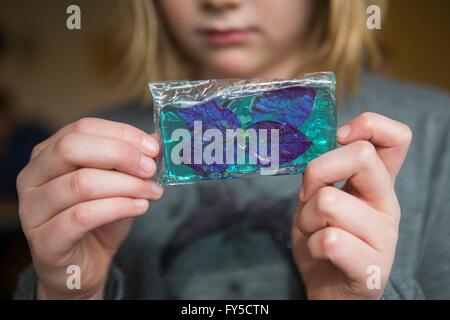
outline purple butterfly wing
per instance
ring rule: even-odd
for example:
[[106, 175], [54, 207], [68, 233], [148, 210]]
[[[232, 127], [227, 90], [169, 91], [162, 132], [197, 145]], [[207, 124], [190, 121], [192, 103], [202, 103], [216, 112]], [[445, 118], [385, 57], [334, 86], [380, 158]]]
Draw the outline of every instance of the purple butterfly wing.
[[314, 103], [316, 92], [313, 88], [308, 88], [297, 86], [295, 87], [291, 87], [273, 90], [264, 94], [256, 100], [255, 104], [252, 111], [252, 115], [253, 123], [269, 120], [292, 126], [295, 128], [299, 128], [306, 120], [312, 111]]
[[[201, 135], [208, 129], [217, 129], [222, 132], [223, 138], [226, 134], [226, 129], [235, 129], [241, 127], [241, 123], [235, 114], [227, 108], [222, 105], [215, 100], [205, 101], [188, 108], [183, 109], [179, 111], [179, 115], [193, 134], [194, 130], [194, 121], [201, 121], [202, 127]], [[191, 164], [187, 165], [195, 171], [199, 173], [208, 175], [212, 173], [220, 173], [226, 170], [228, 166], [227, 164], [193, 164], [194, 151], [194, 145], [192, 142], [191, 149], [192, 159]], [[203, 142], [203, 149], [210, 142]], [[222, 153], [225, 154], [225, 148]]]
[[[301, 132], [294, 127], [290, 125], [284, 125], [278, 122], [270, 121], [262, 121], [254, 124], [249, 127], [257, 130], [262, 129], [267, 129], [267, 133], [268, 153], [270, 154], [271, 146], [270, 148], [271, 141], [271, 137], [270, 130], [274, 129], [278, 130], [279, 134], [279, 164], [287, 163], [294, 160], [306, 152], [308, 148], [312, 145], [311, 141]], [[264, 166], [260, 162], [259, 165]]]

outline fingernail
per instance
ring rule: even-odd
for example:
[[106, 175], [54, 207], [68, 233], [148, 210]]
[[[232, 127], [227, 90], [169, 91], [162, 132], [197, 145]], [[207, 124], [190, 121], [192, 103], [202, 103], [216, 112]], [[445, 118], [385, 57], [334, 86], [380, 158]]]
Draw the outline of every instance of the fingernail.
[[136, 208], [140, 211], [138, 212], [142, 212], [142, 213], [147, 211], [149, 204], [148, 200], [142, 199], [136, 199], [134, 201]]
[[152, 139], [149, 137], [144, 137], [142, 141], [142, 145], [145, 150], [150, 153], [155, 154], [158, 152], [158, 147], [154, 139]]
[[154, 162], [151, 158], [144, 156], [142, 156], [141, 159], [141, 168], [142, 168], [144, 172], [149, 173], [153, 172], [154, 168]]
[[345, 138], [350, 135], [351, 129], [350, 125], [344, 125], [343, 127], [339, 128], [338, 133], [339, 138]]
[[160, 185], [156, 183], [153, 183], [151, 186], [151, 190], [154, 194], [159, 196], [160, 195], [163, 193], [163, 187]]

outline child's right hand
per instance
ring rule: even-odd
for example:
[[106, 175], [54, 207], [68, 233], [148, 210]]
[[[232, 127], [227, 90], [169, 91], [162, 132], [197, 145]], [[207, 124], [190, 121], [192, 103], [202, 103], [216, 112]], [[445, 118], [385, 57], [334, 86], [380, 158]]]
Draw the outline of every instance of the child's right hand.
[[[19, 211], [22, 227], [30, 245], [33, 261], [38, 277], [37, 298], [102, 298], [111, 260], [130, 229], [133, 218], [146, 212], [148, 208], [148, 200], [157, 200], [162, 196], [163, 188], [150, 179], [156, 172], [155, 158], [159, 152], [159, 143], [155, 137], [129, 125], [93, 118], [86, 118], [64, 127], [51, 137], [34, 148], [29, 164], [20, 173], [17, 180], [17, 186], [19, 198]], [[77, 265], [81, 271], [81, 290], [68, 289], [66, 282], [69, 275], [65, 272], [70, 265]]]

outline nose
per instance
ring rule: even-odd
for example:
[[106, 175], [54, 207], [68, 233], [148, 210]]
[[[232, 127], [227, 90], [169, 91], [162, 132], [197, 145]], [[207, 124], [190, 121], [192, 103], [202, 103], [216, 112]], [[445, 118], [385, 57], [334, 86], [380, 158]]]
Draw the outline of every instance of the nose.
[[244, 0], [202, 0], [202, 7], [206, 10], [212, 12], [216, 12], [225, 10], [232, 9], [239, 7], [243, 1]]

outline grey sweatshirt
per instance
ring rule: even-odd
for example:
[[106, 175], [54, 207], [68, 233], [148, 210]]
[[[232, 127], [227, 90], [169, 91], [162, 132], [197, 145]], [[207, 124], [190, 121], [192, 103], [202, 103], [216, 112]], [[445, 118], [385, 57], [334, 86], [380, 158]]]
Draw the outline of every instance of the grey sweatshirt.
[[[149, 214], [136, 219], [132, 230], [116, 256], [110, 271], [105, 296], [110, 299], [305, 299], [305, 290], [301, 278], [294, 266], [290, 252], [290, 222], [295, 210], [298, 189], [301, 183], [301, 176], [247, 178], [230, 181], [206, 182], [193, 185], [166, 187], [164, 198], [151, 203]], [[405, 123], [411, 127], [414, 135], [410, 151], [396, 182], [396, 189], [402, 210], [399, 238], [394, 265], [382, 299], [450, 299], [450, 96], [432, 89], [380, 78], [370, 74], [364, 74], [359, 93], [343, 100], [338, 109], [339, 125], [365, 111], [376, 112]], [[150, 132], [154, 130], [152, 110], [133, 105], [114, 109], [98, 116], [108, 119], [128, 123]], [[31, 265], [20, 274], [15, 299], [34, 299], [37, 277]]]

